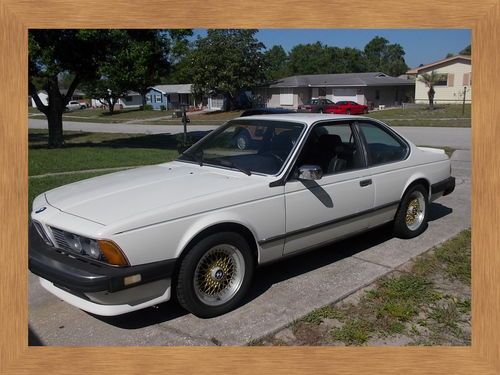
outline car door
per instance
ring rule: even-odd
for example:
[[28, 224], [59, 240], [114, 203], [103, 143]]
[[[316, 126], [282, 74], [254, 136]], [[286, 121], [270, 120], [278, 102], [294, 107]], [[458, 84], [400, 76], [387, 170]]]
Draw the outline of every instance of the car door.
[[369, 177], [372, 181], [374, 189], [374, 213], [372, 216], [370, 226], [376, 226], [393, 219], [401, 198], [406, 183], [414, 172], [414, 169], [408, 167], [406, 160], [410, 150], [409, 146], [404, 139], [403, 139], [388, 127], [376, 122], [368, 120], [364, 120], [356, 123], [356, 127], [366, 147]]
[[[291, 176], [285, 185], [286, 233], [284, 252], [286, 254], [308, 249], [369, 227], [369, 213], [374, 203], [374, 190], [370, 180], [367, 176], [366, 161], [361, 148], [361, 142], [351, 122], [345, 120], [322, 122], [313, 126], [294, 166]], [[324, 172], [322, 178], [318, 180], [302, 180], [298, 178], [297, 171], [302, 165], [319, 165]]]
[[348, 103], [350, 103], [351, 113], [354, 114], [359, 114], [363, 113], [363, 111], [362, 106], [355, 102], [352, 101]]

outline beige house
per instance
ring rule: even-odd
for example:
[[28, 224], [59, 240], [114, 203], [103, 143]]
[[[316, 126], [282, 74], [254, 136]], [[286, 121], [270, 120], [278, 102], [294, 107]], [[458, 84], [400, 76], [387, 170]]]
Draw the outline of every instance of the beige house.
[[428, 103], [428, 88], [424, 83], [419, 81], [419, 76], [425, 73], [430, 73], [433, 71], [441, 75], [441, 79], [434, 87], [435, 93], [434, 102], [444, 104], [455, 104], [462, 103], [464, 98], [464, 92], [466, 103], [470, 103], [472, 91], [471, 56], [458, 55], [412, 69], [407, 72], [408, 75], [412, 75], [416, 77], [415, 90], [415, 103]]
[[405, 102], [412, 101], [414, 90], [414, 80], [392, 77], [380, 72], [369, 72], [363, 73], [323, 74], [290, 76], [275, 81], [268, 85], [254, 88], [253, 93], [259, 100], [261, 105], [270, 108], [280, 107], [294, 109], [312, 99], [317, 98], [325, 98], [334, 102], [343, 101], [353, 101], [373, 108], [382, 105], [387, 107], [398, 106]]

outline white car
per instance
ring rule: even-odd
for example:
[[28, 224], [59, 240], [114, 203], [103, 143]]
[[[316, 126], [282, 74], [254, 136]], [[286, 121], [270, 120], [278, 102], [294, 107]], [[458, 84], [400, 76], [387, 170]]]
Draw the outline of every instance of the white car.
[[67, 105], [66, 104], [66, 109], [70, 111], [72, 111], [82, 109], [82, 104], [80, 102], [76, 101], [69, 101]]
[[[212, 317], [225, 313], [238, 306], [250, 287], [254, 267], [295, 254], [392, 222], [395, 235], [404, 238], [416, 237], [426, 229], [430, 201], [454, 191], [455, 180], [451, 175], [450, 160], [443, 150], [418, 147], [379, 121], [357, 116], [301, 114], [253, 116], [234, 119], [211, 133], [186, 151], [175, 161], [110, 174], [66, 185], [39, 195], [34, 201], [30, 227], [29, 269], [38, 276], [45, 289], [76, 307], [98, 315], [118, 315], [164, 302], [174, 293], [182, 306], [199, 317]], [[258, 135], [242, 151], [235, 139], [243, 127]]]

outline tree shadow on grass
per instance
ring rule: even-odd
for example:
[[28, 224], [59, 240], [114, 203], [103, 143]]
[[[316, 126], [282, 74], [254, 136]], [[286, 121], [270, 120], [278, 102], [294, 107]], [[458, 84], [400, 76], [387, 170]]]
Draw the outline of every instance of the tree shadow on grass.
[[[131, 136], [119, 137], [112, 139], [93, 142], [92, 141], [86, 142], [85, 141], [79, 142], [77, 139], [88, 136], [93, 133], [83, 132], [77, 133], [65, 134], [64, 138], [66, 142], [62, 148], [67, 149], [78, 147], [88, 147], [123, 148], [139, 148], [167, 150], [177, 150], [179, 145], [183, 140], [183, 134], [172, 134], [168, 133], [162, 134], [137, 135]], [[32, 143], [44, 142], [41, 144], [30, 144], [29, 149], [47, 149], [48, 135], [46, 134], [33, 133], [29, 135], [29, 142]], [[188, 144], [193, 144], [209, 133], [211, 131], [192, 131], [187, 133], [187, 138]]]

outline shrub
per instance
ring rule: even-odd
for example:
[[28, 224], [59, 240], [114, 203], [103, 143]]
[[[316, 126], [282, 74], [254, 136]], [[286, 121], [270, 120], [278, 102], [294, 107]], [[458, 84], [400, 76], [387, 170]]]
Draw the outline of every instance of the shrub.
[[166, 106], [165, 105], [161, 105], [160, 107], [161, 111], [165, 111], [166, 110]]
[[144, 110], [152, 110], [153, 109], [152, 105], [148, 104], [144, 106]]

